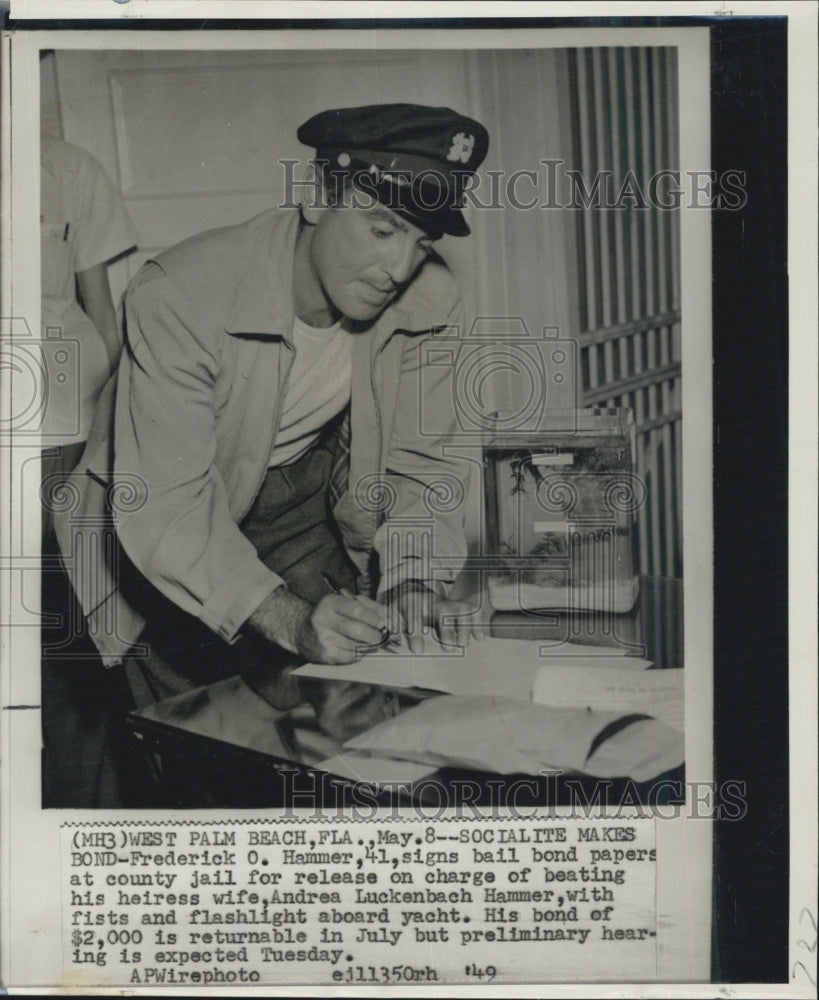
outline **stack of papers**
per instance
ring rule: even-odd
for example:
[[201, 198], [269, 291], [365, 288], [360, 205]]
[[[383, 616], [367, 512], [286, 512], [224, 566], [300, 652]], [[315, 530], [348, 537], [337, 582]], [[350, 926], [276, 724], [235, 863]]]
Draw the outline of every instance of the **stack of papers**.
[[602, 712], [576, 708], [559, 708], [497, 697], [469, 697], [449, 696], [429, 700], [345, 742], [346, 749], [373, 754], [373, 758], [396, 758], [422, 765], [450, 766], [497, 773], [538, 775], [546, 771], [572, 771], [601, 778], [628, 777], [642, 783], [683, 763], [684, 741], [682, 733], [643, 713]]
[[444, 648], [429, 641], [424, 654], [412, 654], [406, 649], [379, 651], [349, 665], [306, 664], [294, 672], [299, 676], [445, 694], [452, 697], [430, 699], [346, 742], [343, 752], [322, 762], [321, 767], [342, 777], [378, 785], [400, 781], [410, 786], [444, 764], [505, 773], [536, 773], [549, 766], [603, 777], [624, 775], [643, 781], [683, 761], [683, 670], [650, 670], [650, 661], [624, 655], [626, 650], [579, 644], [549, 645], [535, 640], [490, 638], [471, 642], [467, 648]]
[[605, 711], [640, 712], [654, 717], [680, 732], [684, 731], [683, 669], [654, 670], [636, 669], [629, 666], [631, 660], [625, 659], [618, 665], [601, 665], [592, 663], [576, 666], [559, 663], [542, 665], [538, 668], [533, 687], [533, 701], [555, 707], [582, 708]]

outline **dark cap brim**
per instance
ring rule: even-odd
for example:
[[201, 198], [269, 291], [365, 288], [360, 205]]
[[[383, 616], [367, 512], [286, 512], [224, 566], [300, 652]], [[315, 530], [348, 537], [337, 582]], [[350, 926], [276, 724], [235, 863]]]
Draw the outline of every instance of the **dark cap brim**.
[[424, 200], [409, 186], [398, 183], [384, 176], [377, 180], [370, 176], [353, 171], [351, 175], [353, 184], [365, 193], [373, 195], [380, 204], [421, 228], [431, 236], [435, 237], [445, 234], [457, 237], [468, 236], [471, 231], [459, 206], [448, 204], [444, 198]]

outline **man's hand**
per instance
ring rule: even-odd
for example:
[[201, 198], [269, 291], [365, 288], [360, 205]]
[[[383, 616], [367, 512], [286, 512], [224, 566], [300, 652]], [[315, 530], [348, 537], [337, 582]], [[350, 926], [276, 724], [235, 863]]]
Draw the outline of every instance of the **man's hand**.
[[467, 602], [444, 599], [418, 581], [409, 581], [395, 588], [384, 597], [392, 616], [389, 620], [392, 630], [406, 634], [410, 652], [424, 653], [426, 636], [432, 633], [443, 646], [467, 646], [471, 637], [478, 639], [486, 638], [487, 630], [475, 623], [473, 611]]
[[384, 610], [368, 597], [361, 595], [355, 598], [342, 594], [328, 594], [314, 607], [282, 586], [271, 593], [249, 619], [249, 624], [265, 638], [302, 657], [309, 662], [336, 664], [350, 663], [360, 658], [364, 648], [378, 644], [382, 638], [381, 628], [384, 623]]

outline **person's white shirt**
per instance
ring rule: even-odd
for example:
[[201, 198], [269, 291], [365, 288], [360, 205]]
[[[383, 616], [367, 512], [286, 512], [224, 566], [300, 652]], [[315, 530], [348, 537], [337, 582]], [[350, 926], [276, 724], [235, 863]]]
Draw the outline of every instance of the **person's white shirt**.
[[289, 465], [298, 460], [315, 444], [325, 425], [344, 410], [350, 401], [352, 369], [352, 335], [339, 323], [327, 328], [312, 327], [297, 318], [294, 324], [293, 339], [296, 354], [290, 373], [277, 436], [269, 460], [269, 467]]
[[87, 151], [43, 132], [41, 136], [41, 284], [42, 338], [65, 341], [65, 350], [54, 349], [56, 365], [46, 362], [49, 380], [45, 432], [57, 435], [61, 444], [86, 440], [99, 393], [110, 374], [109, 354], [99, 330], [76, 298], [76, 275], [114, 259], [137, 244], [137, 237], [120, 192], [100, 165]]

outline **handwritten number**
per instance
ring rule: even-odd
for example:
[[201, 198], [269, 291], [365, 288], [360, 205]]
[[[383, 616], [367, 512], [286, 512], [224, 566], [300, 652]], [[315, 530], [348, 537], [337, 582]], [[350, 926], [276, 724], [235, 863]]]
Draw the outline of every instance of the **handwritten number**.
[[792, 974], [791, 978], [796, 978], [796, 968], [801, 967], [807, 977], [813, 986], [816, 987], [816, 983], [810, 973], [807, 969], [802, 961], [797, 961], [794, 965], [792, 969]]
[[[801, 910], [799, 918], [799, 925], [803, 924], [806, 914], [809, 919], [815, 935], [817, 930], [817, 924], [813, 913], [806, 907]], [[798, 961], [793, 965], [791, 978], [795, 978], [797, 968], [801, 968], [815, 989], [816, 987], [816, 982], [802, 961]], [[817, 946], [817, 940], [815, 936], [813, 943], [809, 944], [805, 939], [798, 939], [796, 944], [803, 947], [811, 953], [815, 951]]]

